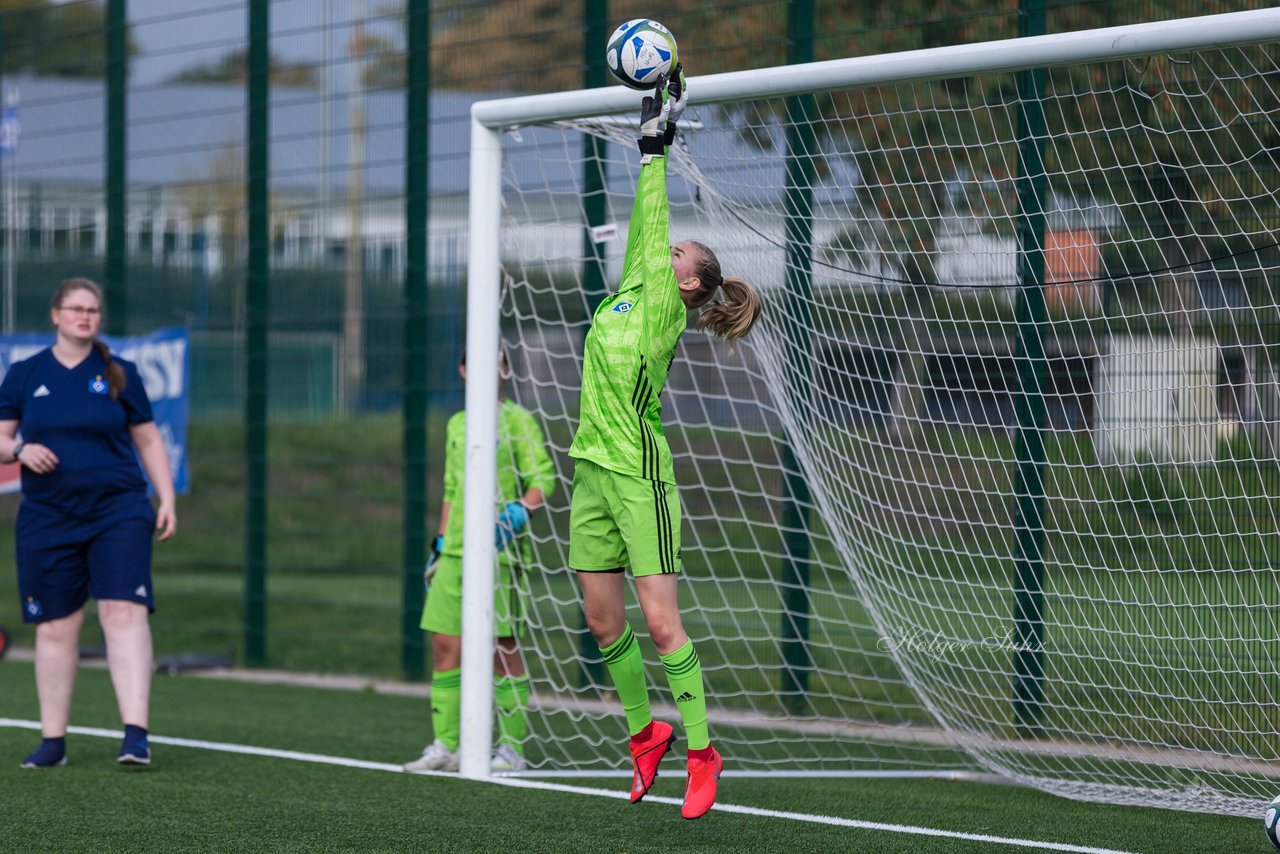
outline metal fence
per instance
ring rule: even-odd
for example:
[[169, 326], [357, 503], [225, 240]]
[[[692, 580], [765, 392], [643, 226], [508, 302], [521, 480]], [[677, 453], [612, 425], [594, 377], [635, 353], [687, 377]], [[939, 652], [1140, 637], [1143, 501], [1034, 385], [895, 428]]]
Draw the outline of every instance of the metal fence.
[[[83, 274], [103, 281], [108, 297], [108, 331], [122, 335], [182, 324], [190, 330], [191, 492], [179, 500], [180, 535], [156, 550], [157, 654], [228, 651], [248, 665], [422, 677], [426, 663], [420, 630], [421, 568], [439, 504], [444, 422], [463, 400], [456, 367], [463, 345], [469, 107], [478, 98], [606, 85], [602, 45], [615, 22], [653, 12], [629, 1], [571, 3], [338, 0], [72, 0], [0, 1], [0, 88], [7, 113], [0, 142], [4, 330], [44, 330], [48, 296], [61, 278]], [[788, 21], [807, 14], [816, 23], [806, 54], [817, 60], [1015, 36], [1029, 2], [881, 3], [823, 0], [667, 4], [660, 17], [677, 33], [690, 71], [700, 74], [781, 64], [796, 55]], [[1047, 9], [1049, 33], [1257, 7], [1266, 3], [1063, 2]], [[12, 571], [0, 576], [0, 623], [16, 629], [20, 618]], [[20, 499], [4, 495], [0, 513], [11, 521]], [[0, 552], [12, 561], [11, 525], [4, 526]]]

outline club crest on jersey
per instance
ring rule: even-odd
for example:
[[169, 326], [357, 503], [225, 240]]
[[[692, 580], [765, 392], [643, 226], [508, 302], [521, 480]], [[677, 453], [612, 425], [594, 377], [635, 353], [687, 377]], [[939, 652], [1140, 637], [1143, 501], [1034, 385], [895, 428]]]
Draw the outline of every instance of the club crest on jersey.
[[100, 374], [89, 381], [89, 392], [96, 394], [106, 394], [109, 388], [107, 383]]
[[621, 302], [615, 306], [612, 310], [619, 313], [626, 313], [630, 311], [634, 304], [630, 302]]

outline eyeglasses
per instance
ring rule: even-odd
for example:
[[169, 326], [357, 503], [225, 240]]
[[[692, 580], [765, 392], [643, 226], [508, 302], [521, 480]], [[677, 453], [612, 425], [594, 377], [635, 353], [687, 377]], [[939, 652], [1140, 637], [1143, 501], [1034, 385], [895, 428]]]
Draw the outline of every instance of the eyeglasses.
[[58, 306], [59, 310], [71, 313], [76, 315], [95, 316], [101, 314], [101, 309], [96, 307], [74, 306]]

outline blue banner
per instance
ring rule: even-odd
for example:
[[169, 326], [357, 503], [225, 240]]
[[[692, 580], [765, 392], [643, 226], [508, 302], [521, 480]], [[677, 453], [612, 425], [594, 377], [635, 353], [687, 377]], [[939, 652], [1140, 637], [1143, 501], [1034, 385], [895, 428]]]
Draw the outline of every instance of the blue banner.
[[[167, 449], [176, 492], [186, 494], [190, 489], [186, 447], [189, 405], [188, 394], [190, 367], [188, 331], [183, 326], [158, 330], [148, 335], [124, 338], [102, 337], [114, 354], [136, 364], [152, 406], [155, 422]], [[20, 361], [51, 345], [55, 336], [51, 332], [0, 335], [0, 380], [14, 362]], [[17, 465], [0, 467], [0, 493], [19, 490]]]
[[10, 156], [16, 153], [20, 131], [20, 124], [18, 114], [18, 108], [14, 106], [6, 106], [0, 114], [0, 156]]

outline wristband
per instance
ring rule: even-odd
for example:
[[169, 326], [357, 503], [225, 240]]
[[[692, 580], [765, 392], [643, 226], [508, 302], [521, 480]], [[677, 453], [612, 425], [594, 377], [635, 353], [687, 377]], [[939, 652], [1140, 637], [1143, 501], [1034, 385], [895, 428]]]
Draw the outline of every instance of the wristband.
[[[660, 156], [665, 154], [664, 136], [642, 136], [637, 140], [639, 149], [642, 155], [649, 156]], [[648, 162], [646, 159], [641, 162]]]
[[26, 446], [26, 442], [18, 442], [13, 448], [12, 453], [13, 457], [12, 462], [19, 462], [19, 456], [21, 452]]

